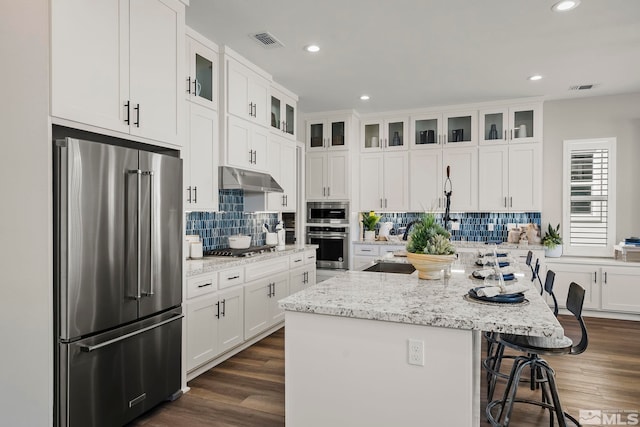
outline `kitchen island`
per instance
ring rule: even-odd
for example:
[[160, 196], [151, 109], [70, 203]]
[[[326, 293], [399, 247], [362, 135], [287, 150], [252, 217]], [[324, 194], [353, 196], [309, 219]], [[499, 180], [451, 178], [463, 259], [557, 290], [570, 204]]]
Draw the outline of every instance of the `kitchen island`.
[[[492, 331], [536, 336], [561, 337], [564, 331], [533, 284], [525, 294], [527, 302], [521, 305], [499, 306], [469, 301], [464, 297], [470, 288], [483, 285], [469, 276], [475, 266], [456, 262], [450, 278], [430, 281], [417, 279], [417, 271], [410, 275], [351, 271], [290, 296], [279, 303], [285, 310], [286, 337], [285, 342], [285, 393], [287, 426], [362, 426], [417, 425], [478, 426], [480, 421], [480, 387], [481, 331]], [[417, 364], [410, 364], [410, 348], [416, 348]], [[517, 278], [522, 283], [531, 283], [524, 273]]]

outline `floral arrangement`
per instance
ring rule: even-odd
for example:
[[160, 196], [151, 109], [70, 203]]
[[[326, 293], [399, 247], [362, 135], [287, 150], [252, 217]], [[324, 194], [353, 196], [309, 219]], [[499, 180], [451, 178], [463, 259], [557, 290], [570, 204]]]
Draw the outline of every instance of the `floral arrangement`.
[[375, 231], [376, 224], [378, 223], [382, 216], [376, 215], [374, 211], [369, 211], [371, 212], [363, 212], [362, 215], [363, 219], [362, 220], [365, 230], [370, 231]]
[[407, 251], [411, 253], [437, 255], [450, 255], [455, 253], [455, 249], [451, 243], [450, 238], [450, 233], [441, 225], [437, 221], [433, 213], [425, 213], [421, 220], [417, 221], [410, 230], [409, 241], [407, 244]]

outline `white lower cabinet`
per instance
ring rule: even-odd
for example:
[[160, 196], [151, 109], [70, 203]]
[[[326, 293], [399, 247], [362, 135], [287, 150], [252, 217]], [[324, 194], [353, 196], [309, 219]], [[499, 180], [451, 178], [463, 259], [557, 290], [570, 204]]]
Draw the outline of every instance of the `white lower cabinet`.
[[284, 311], [278, 307], [278, 300], [287, 296], [289, 292], [289, 272], [284, 272], [249, 283], [244, 286], [245, 300], [245, 311], [244, 340], [249, 339], [284, 319]]
[[630, 313], [640, 313], [640, 288], [637, 284], [640, 279], [640, 266], [617, 266], [599, 265], [592, 263], [586, 263], [572, 264], [564, 262], [554, 262], [547, 259], [547, 269], [553, 270], [556, 274], [554, 286], [554, 291], [560, 307], [566, 308], [566, 299], [570, 283], [575, 282], [586, 290], [583, 308], [590, 310]]
[[395, 252], [405, 250], [406, 248], [406, 242], [402, 244], [393, 245], [389, 244], [378, 244], [354, 243], [353, 270], [360, 270], [370, 265], [372, 262], [389, 256]]
[[244, 306], [243, 301], [244, 293], [242, 287], [235, 287], [222, 292], [209, 295], [187, 302], [186, 306], [187, 318], [187, 371], [195, 368], [207, 362], [222, 353], [243, 342], [243, 314]]
[[290, 281], [289, 285], [290, 285], [289, 293], [292, 294], [296, 293], [314, 285], [316, 281], [316, 271], [315, 266], [310, 266], [308, 267], [299, 268], [290, 272]]

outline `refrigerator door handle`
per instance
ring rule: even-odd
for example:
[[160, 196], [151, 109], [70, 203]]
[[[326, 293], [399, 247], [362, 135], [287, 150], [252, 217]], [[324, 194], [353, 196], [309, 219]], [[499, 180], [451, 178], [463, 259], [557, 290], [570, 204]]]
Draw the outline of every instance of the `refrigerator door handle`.
[[183, 313], [178, 315], [170, 318], [160, 322], [141, 329], [124, 335], [113, 339], [111, 339], [95, 345], [80, 345], [79, 348], [84, 352], [91, 352], [105, 347], [127, 339], [159, 327], [184, 317]]
[[141, 235], [140, 231], [141, 223], [141, 200], [140, 195], [141, 187], [142, 171], [139, 169], [129, 170], [129, 173], [136, 174], [136, 222], [136, 245], [137, 249], [136, 272], [136, 292], [134, 299], [138, 300], [142, 298], [141, 287], [141, 267], [140, 263], [141, 243]]
[[150, 267], [149, 291], [142, 294], [145, 296], [154, 296], [154, 257], [153, 253], [154, 245], [155, 238], [154, 237], [155, 230], [154, 215], [154, 204], [155, 200], [154, 195], [154, 171], [146, 171], [142, 174], [149, 177], [150, 209], [150, 227], [149, 250], [151, 255], [149, 263]]

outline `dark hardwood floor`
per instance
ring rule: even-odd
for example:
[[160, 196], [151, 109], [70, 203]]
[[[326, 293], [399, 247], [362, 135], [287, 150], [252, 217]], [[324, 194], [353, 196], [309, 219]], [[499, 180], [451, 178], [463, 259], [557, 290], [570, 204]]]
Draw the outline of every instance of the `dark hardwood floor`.
[[[190, 382], [191, 391], [176, 401], [164, 404], [134, 422], [131, 426], [234, 426], [263, 427], [284, 425], [284, 328], [273, 334]], [[586, 318], [590, 342], [586, 352], [576, 356], [551, 356], [545, 357], [555, 370], [561, 400], [565, 411], [578, 418], [579, 409], [609, 409], [640, 410], [640, 322], [592, 318]], [[548, 412], [531, 405], [517, 405], [514, 410], [511, 425], [521, 427], [545, 426], [549, 423]], [[571, 317], [559, 316], [568, 336], [579, 337], [579, 330]], [[539, 392], [531, 392], [524, 384], [519, 389], [519, 396], [539, 397]], [[485, 391], [483, 374], [481, 426], [489, 426], [484, 417]], [[496, 392], [496, 397], [501, 396], [503, 388], [501, 383]]]

